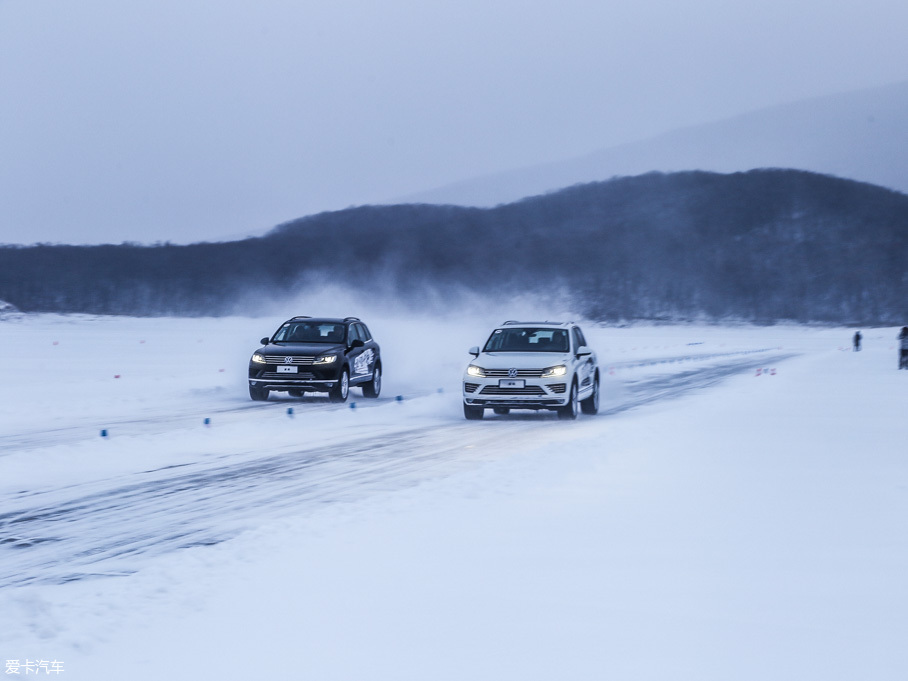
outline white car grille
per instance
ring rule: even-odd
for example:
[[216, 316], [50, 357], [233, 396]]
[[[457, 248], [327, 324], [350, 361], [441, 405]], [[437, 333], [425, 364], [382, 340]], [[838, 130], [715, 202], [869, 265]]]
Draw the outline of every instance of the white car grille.
[[531, 396], [542, 396], [546, 394], [544, 390], [541, 386], [530, 385], [523, 388], [505, 388], [490, 385], [483, 388], [480, 394], [485, 395], [493, 395], [508, 396], [512, 395]]
[[516, 373], [512, 376], [511, 369], [486, 369], [485, 371], [486, 377], [495, 378], [538, 378], [542, 377], [544, 370], [542, 369], [515, 369]]

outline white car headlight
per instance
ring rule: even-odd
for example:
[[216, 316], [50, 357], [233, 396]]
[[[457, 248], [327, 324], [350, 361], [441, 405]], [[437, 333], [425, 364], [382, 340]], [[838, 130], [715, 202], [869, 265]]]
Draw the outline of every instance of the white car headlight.
[[479, 377], [485, 377], [486, 375], [485, 370], [479, 366], [472, 364], [468, 366], [466, 373], [470, 376]]
[[329, 364], [334, 363], [337, 359], [337, 355], [327, 355], [316, 358], [314, 361], [314, 364], [319, 365]]
[[265, 357], [260, 354], [256, 353], [252, 355], [252, 362], [255, 363], [266, 363]]
[[542, 378], [548, 378], [559, 377], [564, 376], [567, 372], [567, 367], [564, 365], [557, 365], [545, 369], [542, 374]]

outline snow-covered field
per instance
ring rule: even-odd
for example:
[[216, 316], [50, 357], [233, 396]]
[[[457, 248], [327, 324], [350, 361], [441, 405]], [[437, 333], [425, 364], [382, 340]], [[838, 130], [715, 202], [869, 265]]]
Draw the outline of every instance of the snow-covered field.
[[337, 406], [320, 397], [250, 402], [245, 379], [248, 356], [283, 318], [161, 319], [25, 316], [0, 322], [0, 364], [5, 381], [0, 406], [0, 653], [5, 671], [44, 661], [35, 671], [73, 680], [131, 679], [495, 680], [610, 679], [772, 680], [903, 680], [908, 669], [908, 418], [908, 372], [896, 371], [895, 329], [865, 329], [865, 350], [850, 352], [850, 329], [731, 326], [583, 327], [607, 376], [601, 415], [564, 423], [550, 414], [527, 412], [466, 423], [460, 409], [459, 384], [469, 347], [483, 342], [491, 326], [520, 313], [420, 317], [387, 310], [364, 317], [384, 350], [383, 398]]

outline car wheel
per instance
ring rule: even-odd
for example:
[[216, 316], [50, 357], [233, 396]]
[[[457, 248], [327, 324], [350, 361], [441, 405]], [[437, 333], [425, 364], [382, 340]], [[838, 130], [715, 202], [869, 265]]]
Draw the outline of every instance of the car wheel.
[[266, 401], [270, 393], [270, 390], [266, 388], [261, 388], [254, 386], [250, 385], [249, 390], [250, 398], [255, 401]]
[[494, 413], [498, 415], [505, 415], [509, 414], [510, 410], [509, 408], [501, 407], [496, 407], [494, 408], [493, 409]]
[[346, 367], [342, 369], [340, 378], [333, 388], [330, 390], [329, 395], [330, 401], [340, 403], [344, 402], [347, 400], [349, 393], [349, 373]]
[[369, 398], [376, 398], [379, 396], [381, 388], [381, 367], [377, 362], [374, 368], [371, 381], [363, 384], [362, 388], [363, 396]]
[[594, 381], [592, 394], [581, 402], [581, 409], [583, 414], [594, 415], [598, 413], [599, 407], [599, 380], [597, 375]]
[[578, 396], [578, 390], [576, 380], [572, 382], [570, 395], [568, 403], [563, 407], [559, 408], [557, 412], [559, 419], [568, 420], [572, 420], [576, 419], [579, 411]]
[[483, 407], [478, 407], [470, 405], [464, 403], [463, 407], [464, 411], [464, 415], [467, 420], [481, 420], [484, 415], [484, 411]]

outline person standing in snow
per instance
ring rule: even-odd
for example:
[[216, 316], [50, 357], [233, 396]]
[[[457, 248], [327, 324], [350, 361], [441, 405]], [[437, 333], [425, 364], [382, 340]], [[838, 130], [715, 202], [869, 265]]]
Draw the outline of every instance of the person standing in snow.
[[902, 327], [902, 328], [897, 338], [899, 341], [899, 369], [908, 369], [908, 327]]
[[861, 351], [861, 346], [862, 334], [858, 330], [853, 337], [853, 351]]

